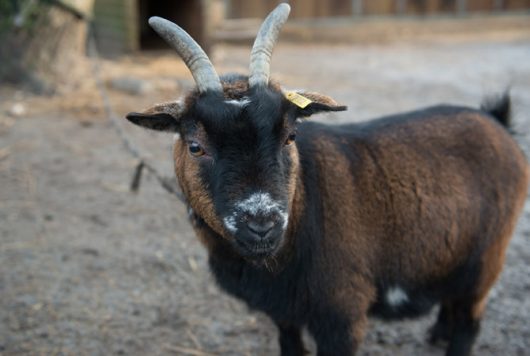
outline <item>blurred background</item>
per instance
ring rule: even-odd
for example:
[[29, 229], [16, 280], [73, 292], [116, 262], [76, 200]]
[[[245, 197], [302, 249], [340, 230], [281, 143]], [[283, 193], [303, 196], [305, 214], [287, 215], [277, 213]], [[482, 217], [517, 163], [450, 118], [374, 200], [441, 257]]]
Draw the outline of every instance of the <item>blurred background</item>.
[[[0, 0], [0, 355], [110, 355], [278, 355], [276, 330], [269, 320], [219, 291], [208, 272], [205, 252], [187, 222], [186, 206], [162, 188], [154, 176], [145, 174], [138, 192], [130, 191], [132, 175], [141, 159], [131, 154], [131, 148], [172, 183], [171, 135], [147, 132], [127, 124], [123, 115], [163, 101], [174, 100], [193, 87], [193, 79], [180, 59], [146, 24], [150, 16], [162, 16], [182, 26], [204, 47], [219, 73], [247, 72], [251, 44], [263, 18], [280, 2], [269, 0], [200, 0], [178, 1], [116, 0]], [[329, 95], [349, 107], [348, 111], [314, 118], [329, 123], [353, 122], [441, 103], [478, 107], [485, 97], [511, 88], [516, 141], [530, 154], [530, 0], [291, 0], [291, 17], [284, 28], [272, 59], [272, 76], [288, 88], [303, 88]], [[492, 294], [475, 352], [479, 355], [526, 355], [530, 349], [530, 208], [527, 204], [509, 249], [505, 269]], [[360, 355], [443, 355], [443, 350], [427, 346], [425, 332], [435, 319], [435, 311], [421, 320], [386, 324], [373, 319]]]

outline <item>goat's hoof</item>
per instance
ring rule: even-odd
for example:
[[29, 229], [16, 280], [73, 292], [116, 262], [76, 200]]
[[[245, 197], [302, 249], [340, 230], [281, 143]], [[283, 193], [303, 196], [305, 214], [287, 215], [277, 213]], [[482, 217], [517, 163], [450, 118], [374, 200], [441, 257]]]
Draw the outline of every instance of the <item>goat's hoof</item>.
[[446, 347], [449, 342], [450, 336], [450, 332], [448, 326], [442, 324], [436, 323], [429, 329], [428, 334], [428, 342], [430, 345], [437, 346]]

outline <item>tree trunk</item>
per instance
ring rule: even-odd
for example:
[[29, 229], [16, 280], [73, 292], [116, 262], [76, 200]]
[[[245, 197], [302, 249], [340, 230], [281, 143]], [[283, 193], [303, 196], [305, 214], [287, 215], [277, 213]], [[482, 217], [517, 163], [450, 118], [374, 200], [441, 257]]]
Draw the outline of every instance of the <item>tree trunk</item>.
[[64, 0], [60, 1], [12, 0], [11, 12], [7, 11], [8, 17], [1, 25], [0, 30], [0, 81], [6, 81], [30, 89], [39, 93], [49, 94], [71, 90], [80, 84], [88, 69], [85, 56], [87, 27], [93, 0]]

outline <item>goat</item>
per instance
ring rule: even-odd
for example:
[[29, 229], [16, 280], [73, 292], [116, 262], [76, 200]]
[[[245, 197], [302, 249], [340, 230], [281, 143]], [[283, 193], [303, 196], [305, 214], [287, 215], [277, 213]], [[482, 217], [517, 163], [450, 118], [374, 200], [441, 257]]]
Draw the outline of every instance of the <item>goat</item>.
[[329, 97], [311, 92], [287, 92], [269, 77], [270, 57], [280, 29], [287, 17], [291, 7], [281, 3], [264, 21], [252, 48], [249, 77], [235, 74], [219, 77], [209, 59], [196, 42], [177, 25], [155, 16], [148, 22], [180, 55], [194, 76], [197, 87], [181, 100], [157, 105], [140, 113], [130, 113], [126, 119], [145, 128], [179, 133], [174, 148], [175, 173], [191, 210], [190, 219], [197, 236], [209, 251], [209, 265], [219, 286], [230, 294], [246, 302], [249, 307], [266, 313], [278, 326], [281, 355], [303, 355], [305, 351], [301, 337], [301, 328], [306, 327], [317, 343], [318, 355], [353, 355], [362, 341], [369, 314], [389, 319], [419, 316], [441, 303], [438, 319], [430, 332], [430, 342], [448, 341], [447, 355], [469, 355], [478, 330], [488, 293], [501, 271], [507, 245], [525, 200], [529, 176], [528, 161], [506, 129], [509, 125], [510, 100], [508, 94], [480, 109], [452, 106], [437, 106], [366, 122], [334, 126], [301, 120], [316, 113], [347, 110]]

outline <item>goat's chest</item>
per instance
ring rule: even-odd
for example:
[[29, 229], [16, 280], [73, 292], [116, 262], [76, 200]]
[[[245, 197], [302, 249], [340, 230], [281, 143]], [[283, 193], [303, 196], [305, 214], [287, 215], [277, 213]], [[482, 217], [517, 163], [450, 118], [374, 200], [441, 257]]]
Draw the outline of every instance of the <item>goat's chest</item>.
[[278, 273], [272, 273], [264, 269], [250, 265], [244, 262], [234, 262], [220, 261], [210, 258], [210, 267], [217, 282], [222, 289], [228, 293], [244, 301], [250, 308], [262, 311], [269, 315], [273, 319], [278, 321], [286, 320], [303, 322], [304, 317], [307, 313], [307, 293], [303, 292], [306, 290], [300, 283], [300, 279], [292, 271], [288, 269]]

